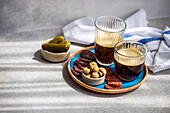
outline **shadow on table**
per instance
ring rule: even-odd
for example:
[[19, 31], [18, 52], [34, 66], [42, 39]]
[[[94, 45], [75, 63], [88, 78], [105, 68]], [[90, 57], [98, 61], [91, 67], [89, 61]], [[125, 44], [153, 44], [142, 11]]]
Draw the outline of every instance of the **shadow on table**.
[[36, 60], [42, 63], [49, 63], [49, 62], [42, 58], [41, 54], [41, 50], [40, 49], [38, 50], [34, 53], [34, 57], [31, 59]]
[[132, 91], [120, 94], [105, 94], [97, 92], [92, 91], [85, 88], [81, 86], [74, 81], [69, 74], [67, 67], [68, 69], [67, 65], [68, 63], [69, 62], [65, 63], [64, 67], [63, 65], [63, 70], [62, 71], [63, 77], [66, 83], [75, 90], [84, 94], [92, 96], [103, 97], [107, 97], [105, 98], [110, 97], [117, 97], [122, 96], [134, 91], [135, 90]]
[[31, 59], [35, 60], [39, 61], [39, 62], [48, 64], [53, 63], [61, 63], [66, 61], [58, 62], [51, 62], [44, 59], [41, 54], [41, 50], [40, 49], [38, 50], [34, 53], [34, 57]]
[[170, 69], [165, 70], [155, 73], [151, 72], [148, 68], [148, 74], [155, 76], [160, 75], [158, 76], [163, 75], [170, 75]]

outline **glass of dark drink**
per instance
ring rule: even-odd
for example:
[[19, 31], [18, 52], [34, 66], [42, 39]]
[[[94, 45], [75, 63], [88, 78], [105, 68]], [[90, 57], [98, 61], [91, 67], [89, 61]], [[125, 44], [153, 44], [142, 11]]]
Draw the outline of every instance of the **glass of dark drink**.
[[113, 64], [114, 62], [114, 47], [116, 43], [123, 40], [124, 32], [126, 28], [126, 23], [121, 19], [117, 17], [111, 16], [103, 16], [98, 18], [97, 18], [94, 23], [95, 27], [95, 54], [96, 60], [100, 65], [109, 66]]
[[139, 42], [133, 41], [122, 41], [115, 44], [114, 50], [115, 66], [116, 73], [117, 73], [120, 79], [127, 81], [132, 81], [136, 79], [140, 74], [143, 68], [144, 68], [145, 58], [145, 57], [147, 53], [147, 49], [145, 45]]

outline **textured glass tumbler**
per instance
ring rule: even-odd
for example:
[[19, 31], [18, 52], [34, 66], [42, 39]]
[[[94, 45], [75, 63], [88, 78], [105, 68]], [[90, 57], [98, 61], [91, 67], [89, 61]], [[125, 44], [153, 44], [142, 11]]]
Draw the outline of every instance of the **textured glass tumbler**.
[[114, 50], [115, 66], [116, 73], [117, 73], [120, 79], [127, 81], [131, 81], [136, 79], [140, 74], [144, 66], [145, 61], [145, 57], [147, 53], [147, 49], [145, 45], [141, 43], [134, 41], [121, 41], [123, 42], [119, 42], [115, 45]]
[[123, 40], [124, 32], [126, 28], [126, 23], [121, 19], [117, 17], [111, 16], [103, 16], [98, 18], [97, 18], [94, 23], [95, 27], [95, 54], [96, 60], [100, 65], [109, 66], [113, 64], [114, 62], [114, 45], [118, 42]]

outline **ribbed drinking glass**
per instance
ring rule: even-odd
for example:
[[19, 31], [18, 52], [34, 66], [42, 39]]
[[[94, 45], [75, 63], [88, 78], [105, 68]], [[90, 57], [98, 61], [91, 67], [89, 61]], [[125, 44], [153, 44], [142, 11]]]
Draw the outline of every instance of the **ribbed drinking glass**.
[[107, 66], [112, 65], [114, 62], [114, 46], [117, 42], [122, 41], [124, 36], [124, 32], [126, 28], [126, 23], [121, 19], [117, 17], [111, 16], [103, 16], [96, 19], [94, 24], [95, 26], [95, 56], [98, 63], [102, 65]]
[[115, 45], [114, 50], [115, 65], [115, 69], [117, 74], [122, 80], [129, 81], [135, 80], [140, 74], [143, 68], [144, 68], [145, 58], [147, 53], [147, 49], [145, 45], [139, 42], [133, 41], [121, 41], [123, 42], [119, 42]]

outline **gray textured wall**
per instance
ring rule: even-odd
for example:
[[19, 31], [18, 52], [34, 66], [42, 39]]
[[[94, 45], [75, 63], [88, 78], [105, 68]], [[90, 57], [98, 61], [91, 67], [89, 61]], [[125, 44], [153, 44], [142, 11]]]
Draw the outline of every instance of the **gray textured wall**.
[[73, 20], [80, 17], [86, 16], [90, 16], [94, 18], [96, 18], [102, 15], [114, 15], [120, 17], [124, 19], [128, 16], [133, 13], [138, 9], [143, 8], [146, 10], [148, 19], [149, 18], [153, 18], [170, 17], [170, 0], [0, 0], [0, 33], [5, 33], [22, 32], [39, 30], [52, 29], [60, 30], [58, 31], [61, 32], [61, 28]]

